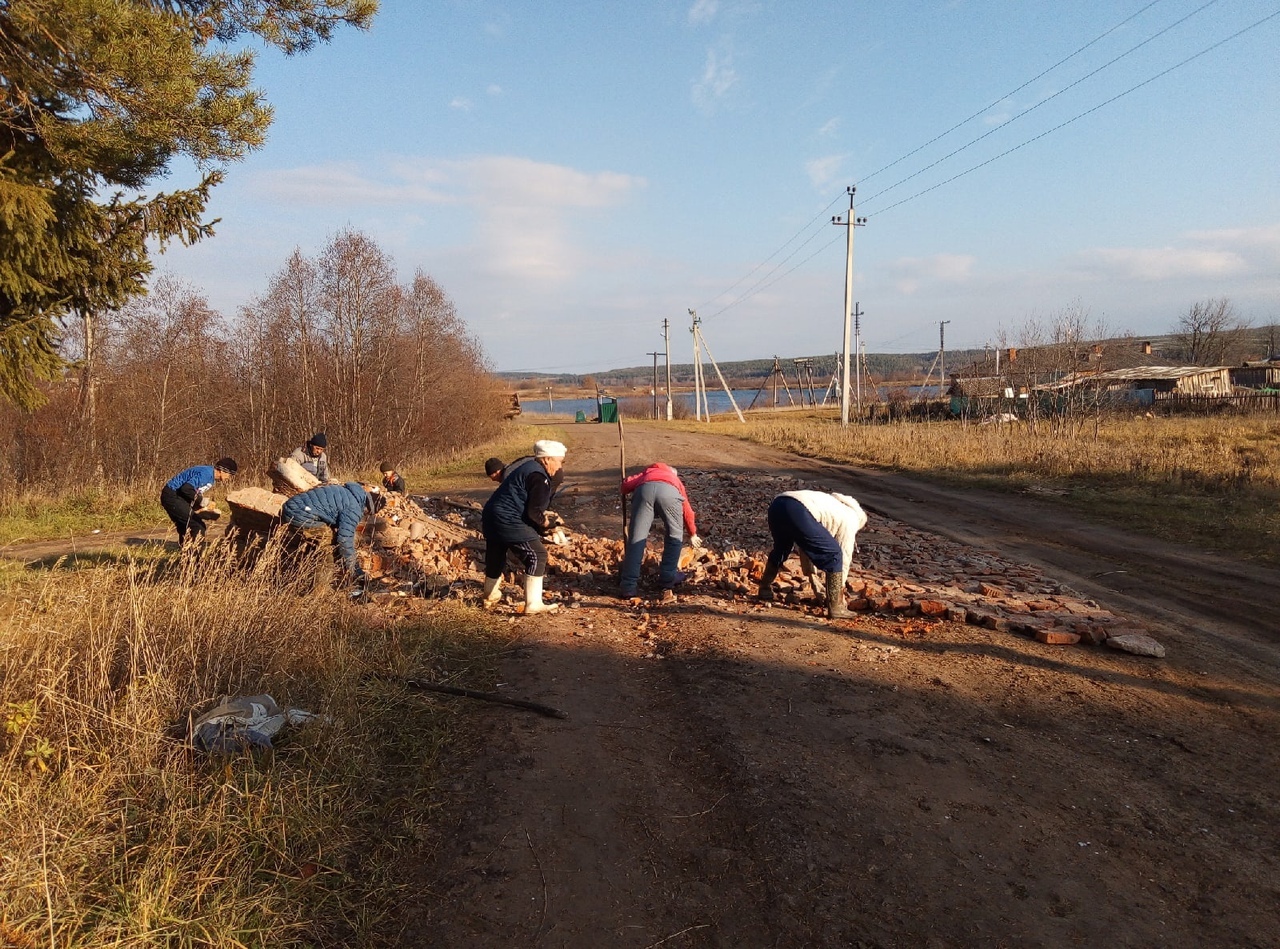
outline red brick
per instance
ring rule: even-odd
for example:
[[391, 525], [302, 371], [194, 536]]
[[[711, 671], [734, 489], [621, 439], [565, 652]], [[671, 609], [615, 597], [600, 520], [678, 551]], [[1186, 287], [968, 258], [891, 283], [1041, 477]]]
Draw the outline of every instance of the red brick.
[[917, 603], [920, 613], [927, 616], [940, 616], [946, 614], [950, 605], [942, 601], [931, 599], [919, 599]]
[[1073, 645], [1079, 642], [1081, 638], [1078, 634], [1057, 630], [1050, 630], [1040, 629], [1035, 634], [1035, 638], [1040, 642], [1048, 644], [1063, 645]]

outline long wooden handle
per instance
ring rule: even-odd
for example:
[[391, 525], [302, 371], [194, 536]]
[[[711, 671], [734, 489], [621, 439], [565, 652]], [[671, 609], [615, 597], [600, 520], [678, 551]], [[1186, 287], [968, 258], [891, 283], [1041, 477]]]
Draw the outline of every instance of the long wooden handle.
[[[626, 480], [626, 463], [624, 430], [621, 410], [619, 406], [617, 417], [620, 455], [620, 483]], [[627, 538], [628, 518], [628, 497], [623, 493], [622, 498], [622, 536], [625, 543]]]

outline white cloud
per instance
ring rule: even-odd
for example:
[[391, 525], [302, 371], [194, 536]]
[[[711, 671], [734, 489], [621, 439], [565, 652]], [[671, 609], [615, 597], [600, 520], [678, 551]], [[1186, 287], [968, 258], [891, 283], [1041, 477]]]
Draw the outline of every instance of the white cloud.
[[1274, 259], [1275, 255], [1280, 255], [1280, 224], [1251, 227], [1188, 232], [1184, 236], [1189, 240], [1207, 243], [1232, 246], [1247, 250], [1255, 248]]
[[825, 156], [810, 160], [805, 163], [805, 170], [813, 186], [821, 191], [838, 178], [843, 168], [847, 155], [843, 154]]
[[472, 101], [468, 98], [460, 96], [452, 99], [449, 104], [449, 108], [466, 112], [471, 110], [473, 106]]
[[692, 25], [700, 25], [708, 23], [714, 18], [719, 6], [718, 0], [696, 0], [688, 13], [688, 22]]
[[926, 285], [956, 285], [968, 282], [977, 259], [972, 255], [949, 254], [939, 254], [926, 257], [912, 257], [900, 258], [885, 267], [885, 275], [897, 291], [905, 295], [913, 295]]
[[503, 92], [502, 87], [495, 83], [489, 85], [486, 90], [488, 95], [495, 97], [500, 96]]
[[[321, 207], [337, 216], [366, 217], [373, 213], [372, 206], [394, 208], [399, 222], [422, 215], [424, 207], [451, 207], [464, 209], [476, 243], [465, 250], [473, 259], [472, 268], [485, 273], [544, 281], [569, 279], [589, 267], [586, 253], [575, 239], [576, 216], [616, 206], [647, 184], [644, 178], [617, 172], [587, 172], [515, 156], [483, 156], [462, 160], [395, 159], [374, 170], [348, 163], [305, 167], [256, 176], [254, 186], [262, 200], [286, 205]], [[396, 226], [395, 222], [386, 222], [383, 231]]]
[[1219, 250], [1165, 247], [1161, 248], [1097, 248], [1081, 252], [1077, 257], [1086, 269], [1111, 279], [1150, 281], [1161, 281], [1185, 276], [1216, 277], [1239, 275], [1247, 269], [1245, 259], [1233, 252]]
[[841, 125], [841, 119], [837, 117], [832, 117], [818, 129], [818, 136], [824, 138], [833, 136], [839, 129]]
[[732, 51], [713, 48], [708, 50], [702, 76], [693, 84], [691, 97], [695, 106], [705, 112], [713, 111], [716, 106], [727, 94], [738, 81], [738, 76], [734, 68]]

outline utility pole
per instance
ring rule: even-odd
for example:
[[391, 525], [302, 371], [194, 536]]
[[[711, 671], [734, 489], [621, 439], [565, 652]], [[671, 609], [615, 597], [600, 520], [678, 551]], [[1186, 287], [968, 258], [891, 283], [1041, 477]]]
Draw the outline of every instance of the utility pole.
[[688, 312], [692, 320], [690, 331], [693, 337], [694, 345], [694, 371], [695, 393], [695, 421], [702, 421], [702, 380], [700, 350], [698, 327], [700, 321], [695, 310], [689, 308]]
[[671, 421], [673, 417], [672, 395], [671, 388], [671, 369], [670, 350], [669, 327], [669, 320], [663, 319], [663, 332], [665, 344], [666, 372], [666, 420]]
[[860, 316], [863, 315], [860, 309], [860, 304], [855, 302], [853, 315], [855, 328], [854, 337], [855, 341], [854, 350], [856, 389], [856, 404], [860, 422], [862, 419], [862, 370], [861, 349]]
[[651, 391], [652, 399], [652, 419], [658, 420], [657, 399], [657, 357], [663, 354], [660, 352], [651, 352], [647, 353], [653, 357], [653, 364], [652, 387]]
[[[740, 422], [745, 423], [745, 419], [724, 377], [711, 353], [699, 326], [700, 322], [695, 315], [693, 331], [697, 341], [706, 352], [721, 385]], [[709, 404], [704, 402], [704, 408], [707, 422], [709, 420]], [[704, 400], [706, 396], [705, 383], [703, 388]]]
[[853, 272], [854, 227], [866, 224], [866, 218], [856, 218], [854, 212], [854, 199], [856, 188], [851, 186], [846, 188], [850, 203], [848, 213], [844, 220], [836, 216], [832, 218], [832, 224], [845, 226], [847, 231], [847, 252], [843, 330], [843, 355], [841, 371], [841, 393], [840, 398], [842, 426], [848, 426], [849, 417], [850, 375], [850, 337], [852, 306]]
[[939, 322], [940, 330], [939, 364], [940, 372], [940, 388], [944, 393], [947, 385], [945, 370], [945, 327], [951, 320], [948, 320]]
[[548, 394], [548, 411], [553, 413], [554, 409], [552, 397], [552, 388], [549, 386], [547, 390]]

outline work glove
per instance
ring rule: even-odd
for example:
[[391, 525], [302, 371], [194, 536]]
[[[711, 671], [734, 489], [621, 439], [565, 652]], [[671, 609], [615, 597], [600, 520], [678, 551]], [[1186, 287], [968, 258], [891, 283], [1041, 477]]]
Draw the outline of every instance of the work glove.
[[689, 542], [690, 546], [695, 549], [700, 549], [704, 547], [704, 542], [698, 534], [694, 534], [690, 537]]

